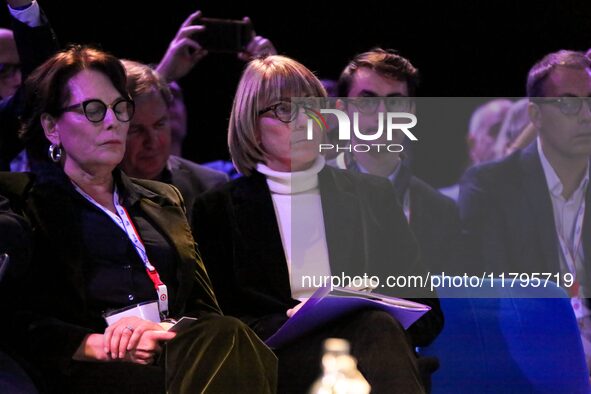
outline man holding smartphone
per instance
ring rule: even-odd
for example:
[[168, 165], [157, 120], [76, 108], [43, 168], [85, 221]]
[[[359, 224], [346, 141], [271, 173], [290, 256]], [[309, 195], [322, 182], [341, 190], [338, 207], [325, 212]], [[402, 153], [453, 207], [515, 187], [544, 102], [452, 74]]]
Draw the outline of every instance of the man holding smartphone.
[[[187, 111], [184, 101], [182, 90], [177, 81], [189, 73], [197, 63], [209, 53], [236, 53], [238, 59], [248, 61], [257, 56], [278, 54], [270, 40], [261, 36], [257, 36], [248, 17], [238, 20], [209, 19], [201, 17], [201, 11], [195, 11], [183, 22], [175, 36], [170, 43], [166, 53], [156, 67], [156, 71], [169, 83], [173, 96], [173, 101], [169, 107], [169, 119], [171, 131], [171, 152], [177, 156], [182, 156], [182, 145], [187, 133]], [[232, 179], [238, 175], [230, 161], [219, 160], [205, 165], [209, 168], [224, 172]], [[216, 36], [222, 36], [218, 39], [211, 39]]]
[[[229, 20], [201, 18], [201, 11], [196, 11], [189, 16], [180, 27], [177, 33], [169, 45], [167, 51], [155, 69], [169, 82], [178, 80], [188, 74], [196, 64], [210, 52], [236, 53], [239, 59], [248, 61], [257, 56], [278, 54], [270, 39], [255, 35], [250, 19], [246, 17], [241, 20]], [[224, 36], [215, 40], [211, 37], [215, 34]], [[208, 30], [213, 32], [208, 34]]]

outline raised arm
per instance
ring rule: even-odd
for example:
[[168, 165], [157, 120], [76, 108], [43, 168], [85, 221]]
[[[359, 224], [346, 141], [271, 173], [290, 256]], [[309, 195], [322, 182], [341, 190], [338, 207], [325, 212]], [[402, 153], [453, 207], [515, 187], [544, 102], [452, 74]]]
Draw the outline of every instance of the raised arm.
[[189, 16], [181, 25], [156, 69], [168, 82], [175, 81], [187, 75], [202, 58], [207, 55], [207, 51], [203, 49], [194, 36], [197, 33], [204, 30], [204, 25], [193, 25], [201, 15], [201, 11], [196, 11]]

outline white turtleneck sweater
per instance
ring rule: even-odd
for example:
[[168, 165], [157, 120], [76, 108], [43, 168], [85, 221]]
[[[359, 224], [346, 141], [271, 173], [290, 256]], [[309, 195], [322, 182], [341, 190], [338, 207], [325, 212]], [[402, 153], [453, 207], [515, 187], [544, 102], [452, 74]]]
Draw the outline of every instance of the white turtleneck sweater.
[[302, 283], [302, 276], [317, 277], [330, 276], [330, 269], [322, 206], [318, 184], [318, 174], [325, 164], [324, 157], [319, 156], [311, 168], [303, 171], [291, 172], [280, 172], [273, 170], [260, 162], [257, 166], [257, 171], [265, 175], [271, 193], [283, 247], [285, 252], [290, 276], [290, 285], [293, 298], [302, 300], [312, 295], [316, 289], [308, 285], [312, 280]]

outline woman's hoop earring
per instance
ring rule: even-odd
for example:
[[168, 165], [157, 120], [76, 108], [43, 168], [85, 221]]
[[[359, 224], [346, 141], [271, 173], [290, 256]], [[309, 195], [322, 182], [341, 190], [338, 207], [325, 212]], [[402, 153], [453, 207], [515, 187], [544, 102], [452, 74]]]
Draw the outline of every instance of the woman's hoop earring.
[[57, 144], [51, 144], [49, 147], [48, 151], [48, 155], [51, 160], [55, 163], [61, 162], [60, 161], [62, 157], [62, 148]]

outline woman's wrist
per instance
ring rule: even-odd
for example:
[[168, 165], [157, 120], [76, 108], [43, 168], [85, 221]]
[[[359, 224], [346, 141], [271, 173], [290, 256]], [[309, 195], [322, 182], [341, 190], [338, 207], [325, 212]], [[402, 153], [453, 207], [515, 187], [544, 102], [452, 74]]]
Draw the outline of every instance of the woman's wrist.
[[104, 352], [103, 347], [103, 334], [94, 333], [86, 336], [72, 357], [75, 361], [110, 361], [110, 357]]

